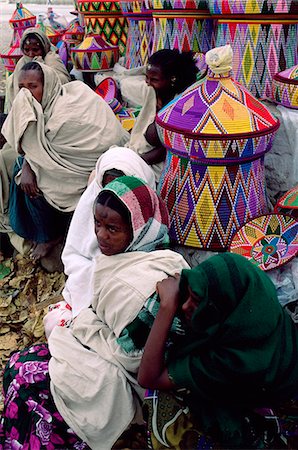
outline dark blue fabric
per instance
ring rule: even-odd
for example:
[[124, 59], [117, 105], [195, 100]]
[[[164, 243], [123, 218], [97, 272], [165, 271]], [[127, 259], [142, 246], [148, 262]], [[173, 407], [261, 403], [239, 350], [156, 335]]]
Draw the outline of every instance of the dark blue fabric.
[[25, 157], [19, 156], [16, 161], [14, 168], [13, 176], [10, 185], [9, 214], [10, 224], [13, 230], [20, 236], [24, 238], [38, 243], [42, 243], [50, 241], [64, 235], [71, 219], [72, 213], [64, 213], [50, 206], [42, 195], [35, 198], [31, 198], [22, 190], [20, 186], [16, 184], [14, 178], [22, 166]]

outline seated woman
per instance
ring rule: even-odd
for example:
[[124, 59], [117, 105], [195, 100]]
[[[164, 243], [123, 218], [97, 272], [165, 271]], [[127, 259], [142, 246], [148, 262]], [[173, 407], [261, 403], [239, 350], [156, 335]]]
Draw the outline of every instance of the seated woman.
[[154, 191], [138, 178], [125, 176], [115, 179], [100, 191], [94, 206], [95, 231], [101, 253], [95, 258], [93, 285], [93, 299], [91, 307], [82, 310], [69, 327], [55, 327], [49, 338], [49, 347], [44, 343], [13, 355], [7, 365], [4, 374], [4, 412], [1, 420], [0, 443], [7, 449], [13, 440], [15, 448], [85, 448], [79, 438], [93, 449], [109, 449], [135, 417], [138, 410], [139, 399], [144, 396], [135, 379], [143, 350], [128, 351], [122, 341], [126, 342], [123, 331], [142, 311], [148, 314], [142, 320], [151, 317], [152, 305], [156, 303], [156, 283], [188, 266], [180, 255], [164, 248], [168, 243], [168, 213], [163, 203]]
[[44, 320], [44, 325], [47, 338], [55, 325], [66, 326], [74, 316], [75, 318], [81, 310], [90, 306], [92, 295], [92, 286], [90, 282], [92, 271], [92, 259], [100, 254], [96, 236], [93, 231], [94, 225], [93, 204], [99, 192], [107, 183], [120, 176], [126, 175], [138, 177], [143, 180], [155, 191], [155, 178], [152, 169], [133, 151], [124, 147], [112, 147], [103, 154], [97, 161], [95, 173], [95, 177], [81, 197], [74, 212], [70, 225], [62, 255], [62, 259], [64, 266], [64, 271], [67, 276], [67, 280], [63, 293], [64, 301], [49, 306], [49, 311]]
[[37, 259], [46, 256], [64, 235], [71, 215], [82, 193], [87, 185], [88, 178], [99, 156], [113, 144], [121, 145], [127, 140], [127, 133], [122, 127], [107, 104], [88, 87], [84, 83], [77, 81], [61, 85], [57, 73], [49, 67], [41, 63], [33, 61], [22, 68], [19, 77], [19, 92], [15, 99], [11, 110], [2, 128], [2, 132], [8, 143], [14, 150], [15, 154], [19, 153], [10, 185], [9, 210], [10, 225], [17, 235], [33, 242], [32, 256]]
[[[145, 402], [149, 408], [149, 429], [151, 433], [153, 448], [180, 448], [181, 442], [192, 442], [192, 446], [183, 448], [234, 448], [284, 448], [282, 441], [274, 442], [279, 430], [275, 415], [271, 409], [298, 395], [298, 332], [293, 321], [278, 303], [275, 288], [268, 276], [240, 255], [226, 253], [212, 257], [192, 270], [183, 270], [180, 278], [169, 278], [156, 285], [160, 300], [160, 307], [146, 344], [137, 379], [141, 385], [161, 392], [149, 392]], [[171, 324], [177, 312], [183, 316], [186, 329], [185, 336], [166, 349]], [[164, 400], [168, 409], [172, 414], [161, 414], [165, 407]], [[185, 388], [184, 395], [178, 388]], [[188, 406], [192, 414], [186, 414]], [[177, 398], [170, 394], [177, 392]]]
[[18, 80], [20, 71], [25, 64], [33, 60], [41, 62], [49, 66], [56, 71], [61, 83], [64, 84], [71, 81], [70, 75], [58, 54], [51, 49], [51, 42], [44, 32], [37, 28], [27, 28], [23, 34], [20, 43], [20, 49], [24, 55], [18, 62], [13, 74], [7, 79], [6, 86], [6, 112], [8, 112], [11, 108], [13, 101], [19, 90]]
[[133, 128], [129, 142], [126, 145], [138, 153], [153, 169], [156, 175], [156, 181], [158, 182], [166, 155], [166, 150], [162, 145], [157, 134], [155, 124], [155, 114], [177, 95], [181, 93], [188, 87], [196, 81], [198, 71], [192, 52], [184, 52], [180, 53], [177, 49], [172, 50], [168, 49], [156, 51], [149, 59], [146, 72], [146, 83], [153, 89], [149, 89], [144, 105]]

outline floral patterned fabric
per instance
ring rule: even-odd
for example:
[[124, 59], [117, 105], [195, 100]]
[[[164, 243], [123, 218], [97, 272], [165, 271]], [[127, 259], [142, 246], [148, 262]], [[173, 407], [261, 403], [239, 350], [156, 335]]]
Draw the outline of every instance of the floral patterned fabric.
[[86, 450], [90, 448], [71, 430], [57, 410], [53, 401], [50, 391], [50, 381], [48, 367], [50, 356], [47, 344], [40, 344], [18, 352], [14, 353], [7, 364], [4, 374], [3, 386], [4, 394], [4, 409], [0, 424], [0, 450], [49, 450], [64, 449]]

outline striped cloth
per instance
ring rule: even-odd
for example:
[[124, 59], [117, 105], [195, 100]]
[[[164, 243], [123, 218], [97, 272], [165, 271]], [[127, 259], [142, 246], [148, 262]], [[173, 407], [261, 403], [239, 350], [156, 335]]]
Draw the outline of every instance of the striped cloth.
[[150, 187], [139, 178], [127, 176], [123, 176], [114, 180], [105, 187], [101, 192], [110, 191], [118, 198], [122, 201], [130, 213], [132, 230], [133, 230], [133, 240], [126, 251], [144, 251], [149, 252], [156, 249], [168, 246], [169, 242], [168, 232], [169, 222], [169, 217], [167, 209], [164, 203]]

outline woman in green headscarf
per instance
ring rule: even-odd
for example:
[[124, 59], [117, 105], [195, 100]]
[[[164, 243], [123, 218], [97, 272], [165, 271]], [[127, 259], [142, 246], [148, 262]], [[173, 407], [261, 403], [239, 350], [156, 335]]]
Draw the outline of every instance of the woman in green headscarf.
[[[298, 334], [294, 323], [278, 302], [275, 288], [266, 274], [239, 255], [225, 253], [213, 257], [191, 270], [183, 270], [180, 279], [171, 277], [157, 284], [157, 289], [160, 299], [160, 308], [147, 342], [139, 371], [138, 380], [142, 386], [163, 391], [184, 388], [188, 390], [187, 403], [199, 429], [225, 448], [266, 448], [267, 443], [260, 439], [259, 418], [258, 409], [271, 408], [279, 405], [284, 401], [298, 395], [298, 362], [297, 358]], [[184, 316], [186, 327], [185, 336], [169, 348], [165, 358], [165, 352], [169, 328], [177, 312]], [[169, 419], [168, 424], [164, 426], [160, 433], [154, 432], [155, 448], [162, 448], [157, 445], [158, 441], [167, 444], [167, 428], [174, 420]], [[155, 411], [150, 420], [158, 416], [156, 408], [158, 402], [156, 394], [150, 396], [155, 399]], [[174, 413], [179, 416], [177, 406]], [[156, 432], [159, 425], [153, 426]]]

